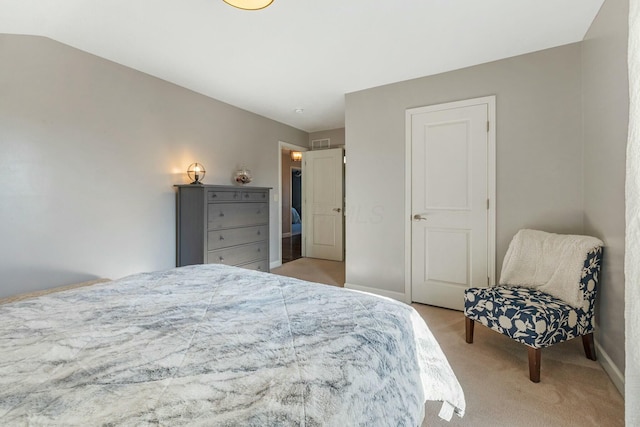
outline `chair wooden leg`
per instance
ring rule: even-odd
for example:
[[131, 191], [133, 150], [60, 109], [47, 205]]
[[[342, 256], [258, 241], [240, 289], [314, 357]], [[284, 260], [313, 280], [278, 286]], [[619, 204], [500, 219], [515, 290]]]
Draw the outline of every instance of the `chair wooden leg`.
[[465, 317], [465, 322], [466, 342], [469, 343], [473, 343], [474, 327], [474, 320], [471, 319], [467, 317]]
[[535, 383], [539, 383], [540, 379], [541, 352], [541, 350], [539, 347], [538, 349], [527, 346], [528, 350], [529, 368], [530, 380]]
[[589, 359], [593, 360], [597, 360], [596, 355], [594, 341], [593, 332], [582, 336], [583, 345], [586, 357]]

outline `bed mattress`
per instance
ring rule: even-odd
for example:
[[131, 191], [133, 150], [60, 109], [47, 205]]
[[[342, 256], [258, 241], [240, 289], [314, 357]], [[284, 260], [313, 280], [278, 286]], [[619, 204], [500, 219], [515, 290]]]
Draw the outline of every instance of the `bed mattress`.
[[0, 305], [0, 425], [93, 425], [340, 426], [420, 426], [425, 400], [442, 401], [461, 416], [465, 407], [464, 394], [442, 351], [420, 316], [410, 306], [382, 297], [239, 268], [210, 264], [135, 275], [119, 280]]

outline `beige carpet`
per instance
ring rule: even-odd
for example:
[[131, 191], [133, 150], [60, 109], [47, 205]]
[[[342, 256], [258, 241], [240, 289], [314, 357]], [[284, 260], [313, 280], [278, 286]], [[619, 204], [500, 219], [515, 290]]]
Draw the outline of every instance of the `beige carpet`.
[[[624, 425], [624, 401], [611, 381], [599, 364], [586, 358], [580, 340], [574, 340], [542, 350], [541, 383], [535, 384], [528, 380], [527, 348], [480, 325], [475, 326], [474, 344], [466, 344], [464, 337], [464, 318], [461, 312], [417, 304], [412, 305], [421, 314], [440, 343], [464, 390], [467, 403], [467, 414], [461, 419], [455, 416], [450, 423], [437, 418], [440, 407], [439, 403], [431, 402], [426, 405], [426, 415], [424, 425], [491, 427], [514, 426], [604, 426], [611, 427]], [[342, 286], [344, 282], [344, 263], [304, 258], [285, 264], [271, 272], [316, 282]]]
[[322, 283], [336, 286], [343, 287], [345, 282], [345, 271], [344, 262], [340, 262], [317, 259], [309, 258], [302, 258], [286, 263], [279, 267], [271, 270], [272, 273], [284, 276], [292, 277], [314, 282]]

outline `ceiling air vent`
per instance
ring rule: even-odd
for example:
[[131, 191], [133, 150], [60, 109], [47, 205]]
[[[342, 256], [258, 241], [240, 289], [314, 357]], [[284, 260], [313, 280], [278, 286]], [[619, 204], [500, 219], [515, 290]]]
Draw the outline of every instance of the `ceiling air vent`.
[[330, 148], [330, 138], [326, 138], [324, 139], [320, 139], [312, 140], [311, 143], [311, 150], [327, 149]]

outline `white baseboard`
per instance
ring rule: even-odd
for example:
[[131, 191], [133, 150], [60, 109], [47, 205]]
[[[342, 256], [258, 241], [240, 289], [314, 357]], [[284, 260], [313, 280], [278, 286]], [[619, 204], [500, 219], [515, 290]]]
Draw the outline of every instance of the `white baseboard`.
[[596, 353], [598, 362], [599, 362], [607, 374], [608, 374], [615, 386], [624, 398], [625, 383], [624, 376], [606, 352], [600, 345], [596, 339], [595, 341]]
[[270, 269], [273, 269], [281, 266], [282, 264], [281, 260], [278, 260], [270, 262]]
[[391, 291], [375, 288], [358, 285], [348, 283], [344, 283], [344, 288], [356, 290], [370, 293], [386, 297], [403, 302], [406, 302], [405, 294], [397, 292]]

